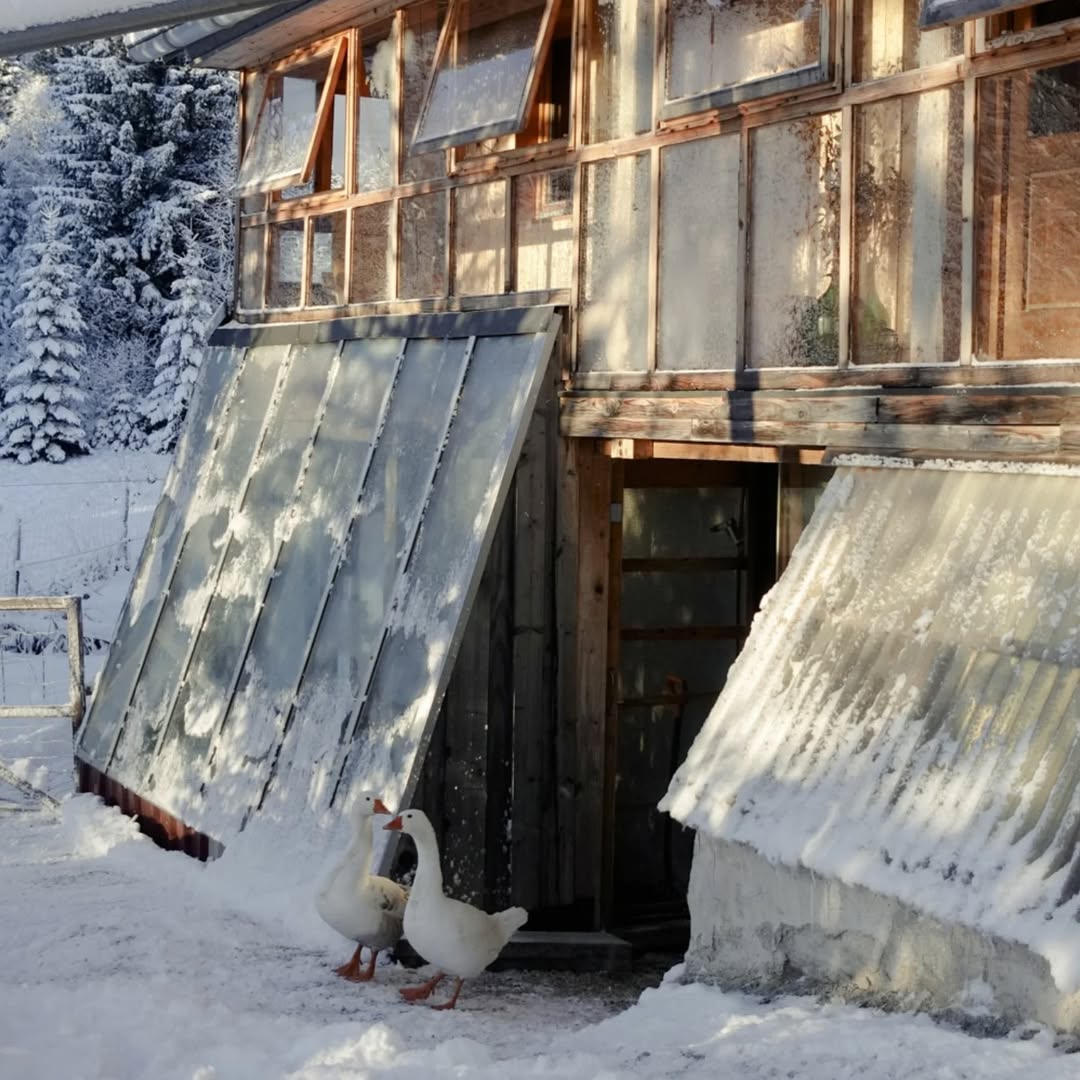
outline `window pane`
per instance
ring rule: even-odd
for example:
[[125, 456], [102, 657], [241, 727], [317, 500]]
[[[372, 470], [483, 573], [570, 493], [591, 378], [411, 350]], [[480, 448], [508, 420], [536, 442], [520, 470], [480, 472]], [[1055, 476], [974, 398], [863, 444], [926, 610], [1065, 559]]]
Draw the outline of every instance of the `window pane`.
[[856, 110], [855, 217], [855, 253], [851, 319], [852, 361], [859, 363], [901, 363], [924, 364], [958, 360], [961, 299], [963, 134], [963, 87], [958, 85], [950, 89], [885, 101]]
[[515, 288], [519, 292], [567, 288], [571, 286], [573, 250], [573, 169], [566, 169], [550, 173], [518, 177], [515, 181], [516, 279]]
[[394, 24], [385, 28], [363, 31], [358, 106], [357, 143], [357, 189], [362, 193], [390, 188], [394, 182], [392, 131], [393, 100], [396, 87], [396, 66]]
[[1080, 356], [1080, 64], [1074, 64], [989, 78], [979, 82], [976, 184], [976, 346], [979, 354], [992, 359], [1065, 358]]
[[246, 228], [241, 231], [240, 280], [240, 306], [245, 309], [256, 310], [263, 306], [263, 293], [265, 270], [265, 231], [263, 227]]
[[446, 242], [447, 210], [447, 193], [444, 191], [399, 201], [399, 299], [411, 299], [446, 296], [447, 290]]
[[647, 365], [648, 308], [647, 291], [649, 252], [649, 155], [643, 154], [588, 165], [585, 174], [585, 196], [582, 249], [582, 306], [579, 319], [579, 359], [582, 370], [644, 370]]
[[345, 264], [346, 218], [344, 212], [312, 218], [312, 262], [309, 304], [317, 306], [328, 305], [341, 305], [345, 303]]
[[759, 128], [751, 134], [752, 169], [750, 201], [751, 256], [749, 280], [749, 363], [758, 367], [832, 365], [838, 362], [839, 193], [840, 113], [835, 113]]
[[238, 186], [240, 190], [269, 190], [282, 189], [299, 183], [315, 127], [322, 86], [328, 76], [332, 57], [327, 53], [283, 73], [272, 76], [268, 81], [268, 90], [256, 121], [253, 135], [239, 171]]
[[738, 209], [740, 156], [738, 135], [728, 135], [668, 146], [662, 152], [661, 203], [660, 294], [658, 368], [670, 370], [735, 367], [737, 299], [737, 274], [734, 270], [740, 263], [741, 238]]
[[652, 97], [654, 60], [653, 5], [632, 0], [594, 0], [591, 8], [589, 50], [590, 85], [586, 137], [591, 143], [647, 132], [652, 129]]
[[411, 152], [412, 137], [419, 117], [425, 91], [434, 62], [440, 32], [447, 6], [445, 0], [435, 0], [405, 9], [405, 26], [403, 48], [402, 120], [403, 124], [404, 159], [402, 163], [402, 182], [411, 182], [440, 177], [445, 174], [446, 156], [443, 151], [416, 154]]
[[821, 0], [742, 0], [738, 3], [717, 4], [714, 0], [671, 0], [669, 16], [667, 83], [667, 100], [686, 98], [816, 64], [820, 61]]
[[391, 203], [380, 203], [372, 205], [359, 207], [354, 211], [353, 234], [353, 254], [351, 300], [355, 302], [372, 302], [390, 299], [391, 260], [390, 233], [393, 207]]
[[854, 64], [856, 81], [870, 80], [929, 65], [960, 55], [963, 51], [963, 27], [958, 25], [923, 31], [918, 30], [920, 0], [862, 0], [855, 7], [855, 45]]
[[270, 271], [267, 295], [267, 305], [272, 308], [294, 307], [300, 305], [304, 234], [304, 221], [288, 221], [270, 225]]
[[416, 135], [416, 143], [441, 141], [443, 146], [460, 145], [481, 136], [517, 131], [524, 122], [525, 95], [545, 9], [556, 0], [472, 0], [456, 5], [454, 37], [444, 52], [427, 99]]
[[454, 294], [459, 295], [487, 295], [505, 292], [507, 271], [506, 228], [506, 214], [507, 180], [458, 188], [455, 194], [455, 279]]

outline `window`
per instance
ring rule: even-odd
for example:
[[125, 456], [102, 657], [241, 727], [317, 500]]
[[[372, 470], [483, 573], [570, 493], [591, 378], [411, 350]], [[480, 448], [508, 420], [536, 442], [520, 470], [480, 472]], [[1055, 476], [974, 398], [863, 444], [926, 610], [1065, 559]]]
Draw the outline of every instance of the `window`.
[[854, 73], [856, 82], [876, 79], [946, 61], [963, 53], [963, 27], [947, 26], [919, 31], [918, 27], [920, 0], [863, 0], [854, 8]]
[[[955, 23], [985, 15], [992, 15], [1018, 6], [1014, 0], [922, 0], [921, 26], [926, 27], [937, 26], [949, 23]], [[1072, 6], [1074, 0], [1066, 0], [1067, 5]], [[1041, 0], [1035, 0], [1036, 5]]]
[[305, 186], [311, 190], [332, 190], [344, 186], [344, 130], [346, 93], [345, 56], [345, 39], [341, 38], [333, 48], [267, 77], [250, 140], [240, 168], [237, 187], [239, 195], [245, 196], [268, 191], [284, 191], [288, 194], [303, 194]]
[[555, 30], [558, 0], [512, 0], [508, 3], [497, 3], [493, 0], [455, 0], [442, 33], [435, 64], [412, 145], [413, 153], [452, 147], [523, 130], [540, 86], [540, 74]]
[[395, 36], [392, 25], [362, 32], [358, 81], [356, 154], [357, 160], [357, 192], [371, 192], [387, 189], [395, 183], [394, 145], [392, 137], [393, 112], [397, 95]]
[[713, 0], [671, 0], [668, 15], [668, 47], [664, 119], [671, 119], [708, 108], [722, 108], [742, 101], [827, 81], [830, 71], [830, 0], [742, 0], [738, 3], [717, 3]]
[[[1023, 8], [996, 16], [989, 20], [988, 37], [992, 40], [1011, 34], [1023, 33], [1029, 36], [1041, 36], [1063, 23], [1080, 20], [1080, 10], [1074, 0], [1043, 0], [1036, 6]], [[1038, 35], [1031, 34], [1032, 31], [1041, 31]]]

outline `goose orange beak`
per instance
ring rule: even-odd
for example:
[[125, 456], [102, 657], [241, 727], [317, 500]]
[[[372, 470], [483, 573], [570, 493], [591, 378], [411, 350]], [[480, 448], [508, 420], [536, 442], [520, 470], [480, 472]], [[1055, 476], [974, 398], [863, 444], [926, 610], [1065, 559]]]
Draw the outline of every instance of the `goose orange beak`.
[[390, 815], [391, 811], [386, 806], [384, 802], [379, 798], [375, 798], [373, 804], [373, 808], [375, 812], [381, 815]]
[[389, 822], [383, 826], [384, 830], [401, 831], [403, 827], [401, 816], [397, 815]]

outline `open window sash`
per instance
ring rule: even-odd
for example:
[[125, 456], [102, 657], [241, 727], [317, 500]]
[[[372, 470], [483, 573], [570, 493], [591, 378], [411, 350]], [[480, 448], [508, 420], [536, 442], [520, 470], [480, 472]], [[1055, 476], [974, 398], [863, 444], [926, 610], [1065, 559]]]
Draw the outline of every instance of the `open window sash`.
[[295, 67], [273, 73], [267, 78], [256, 116], [239, 171], [236, 190], [237, 196], [249, 196], [304, 185], [312, 178], [322, 143], [329, 129], [336, 91], [346, 60], [347, 37], [341, 36], [331, 51], [317, 54], [308, 61], [308, 66], [329, 56], [328, 67], [313, 111], [289, 114], [285, 97], [285, 82], [296, 77], [289, 74]]
[[979, 17], [994, 15], [1044, 2], [1046, 0], [922, 0], [920, 19], [920, 28], [927, 29], [949, 24], [954, 24]]
[[519, 132], [525, 127], [539, 87], [540, 73], [554, 34], [560, 0], [518, 0], [510, 5], [496, 0], [453, 0], [437, 46], [435, 61], [411, 145], [414, 155]]
[[[803, 64], [771, 73], [729, 81], [680, 93], [678, 87], [673, 85], [673, 73], [685, 59], [674, 55], [675, 35], [669, 22], [667, 30], [667, 59], [665, 76], [664, 101], [661, 112], [661, 120], [667, 122], [708, 110], [729, 108], [745, 102], [780, 93], [789, 93], [828, 82], [833, 76], [833, 0], [818, 0], [817, 57]], [[670, 20], [675, 14], [669, 3], [667, 16]], [[726, 5], [717, 10], [727, 10]]]

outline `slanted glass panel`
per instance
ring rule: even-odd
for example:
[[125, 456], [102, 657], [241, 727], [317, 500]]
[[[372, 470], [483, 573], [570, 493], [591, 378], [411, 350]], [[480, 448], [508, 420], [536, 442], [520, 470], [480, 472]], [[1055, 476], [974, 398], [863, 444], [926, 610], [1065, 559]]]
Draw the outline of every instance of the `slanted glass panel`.
[[332, 71], [333, 51], [327, 51], [286, 70], [269, 76], [250, 140], [238, 174], [237, 189], [242, 194], [285, 189], [302, 184], [310, 178], [305, 171], [316, 130], [323, 88]]
[[394, 337], [348, 342], [312, 448], [294, 517], [282, 531], [280, 547], [237, 686], [212, 757], [212, 778], [207, 785], [205, 829], [220, 836], [240, 826], [244, 811], [259, 799], [300, 681], [308, 651], [362, 489], [402, 344]]
[[766, 367], [835, 365], [839, 358], [840, 138], [840, 112], [757, 128], [751, 134], [750, 248], [748, 354], [749, 366]]
[[398, 299], [412, 299], [440, 297], [447, 295], [447, 260], [446, 241], [448, 192], [440, 191], [431, 194], [400, 200], [398, 204], [399, 253], [398, 266]]
[[749, 0], [718, 4], [711, 0], [671, 0], [669, 7], [665, 116], [674, 116], [774, 92], [788, 85], [778, 83], [779, 76], [799, 76], [799, 86], [824, 81], [828, 66], [828, 0]]
[[658, 368], [666, 370], [709, 369], [733, 369], [736, 365], [736, 339], [738, 295], [737, 277], [732, 268], [741, 263], [742, 237], [739, 220], [740, 136], [726, 135], [665, 147], [661, 157], [661, 194]]
[[573, 198], [574, 176], [572, 168], [542, 174], [531, 174], [514, 178], [515, 213], [514, 217], [516, 268], [515, 289], [520, 292], [570, 288], [572, 279], [574, 237], [573, 228]]
[[[922, 6], [920, 24], [925, 28], [951, 23], [957, 23], [980, 16], [986, 16], [1018, 7], [1023, 6], [1018, 0], [921, 0]], [[1027, 5], [1036, 5], [1046, 0], [1027, 0]]]
[[395, 181], [395, 164], [393, 157], [392, 124], [397, 91], [395, 22], [384, 26], [363, 29], [361, 38], [357, 130], [357, 190], [361, 192], [377, 191], [392, 187]]
[[519, 131], [524, 125], [529, 97], [535, 81], [544, 31], [548, 28], [559, 0], [455, 0], [439, 48], [437, 67], [419, 119], [413, 145], [417, 151], [457, 146], [484, 138]]
[[342, 212], [313, 218], [311, 232], [311, 277], [308, 304], [313, 306], [326, 305], [342, 305], [346, 302], [345, 281], [346, 213]]
[[586, 167], [582, 247], [582, 303], [579, 319], [579, 365], [584, 371], [643, 370], [647, 367], [648, 308], [647, 293], [649, 251], [648, 224], [650, 212], [649, 155], [641, 154], [597, 163]]
[[344, 789], [389, 791], [396, 803], [410, 794], [416, 779], [418, 749], [428, 736], [449, 676], [449, 663], [480, 577], [486, 555], [549, 358], [553, 337], [479, 338], [415, 548], [411, 554], [363, 710], [349, 746], [350, 759], [342, 781]]
[[1056, 359], [1080, 357], [1080, 62], [1060, 66], [1022, 71], [978, 81], [976, 188], [976, 352], [982, 357], [995, 360]]
[[284, 347], [266, 347], [248, 350], [229, 409], [209, 459], [201, 462], [202, 481], [183, 521], [184, 541], [174, 570], [165, 583], [166, 592], [132, 699], [126, 724], [117, 745], [110, 774], [127, 784], [142, 781], [176, 690], [214, 588], [232, 514], [238, 509], [245, 482], [269, 421], [274, 391], [290, 350]]
[[243, 228], [240, 233], [240, 266], [239, 271], [240, 307], [247, 310], [257, 310], [262, 308], [266, 269], [265, 246], [266, 233], [264, 227]]
[[588, 108], [585, 127], [587, 141], [595, 143], [652, 131], [653, 124], [654, 5], [633, 0], [594, 0], [590, 6], [588, 39], [589, 73]]
[[1080, 22], [1080, 9], [1074, 0], [1035, 0], [1034, 4], [1028, 5], [996, 15], [987, 20], [986, 34], [989, 45], [997, 44], [998, 40], [1013, 34], [1024, 33], [1035, 39], [1041, 39], [1059, 30], [1072, 29], [1069, 25]]
[[411, 135], [415, 131], [428, 82], [433, 68], [442, 26], [447, 12], [447, 0], [432, 0], [408, 7], [404, 10], [404, 25], [401, 114], [404, 145], [402, 168], [402, 182], [406, 183], [441, 177], [446, 173], [446, 153], [438, 151], [417, 154], [412, 147]]
[[952, 88], [886, 101], [855, 109], [855, 250], [851, 321], [852, 362], [869, 364], [886, 363], [924, 364], [958, 360], [960, 351], [962, 243], [963, 87], [958, 84]]
[[102, 770], [108, 765], [113, 743], [118, 737], [146, 647], [180, 549], [193, 499], [233, 384], [233, 378], [243, 358], [242, 350], [212, 347], [204, 353], [184, 428], [175, 452], [173, 464], [151, 522], [144, 547], [88, 715], [80, 730], [78, 755]]
[[504, 293], [507, 286], [507, 203], [508, 181], [501, 180], [490, 183], [460, 187], [455, 192], [454, 295], [486, 295]]
[[[193, 763], [204, 761], [211, 737], [224, 715], [254, 619], [265, 593], [302, 471], [304, 453], [313, 436], [320, 406], [332, 376], [339, 345], [295, 346], [281, 396], [286, 404], [268, 427], [239, 506], [229, 522], [220, 566], [207, 583], [213, 594], [208, 597], [177, 597], [191, 610], [193, 619], [201, 602], [206, 609], [162, 739], [162, 749], [148, 765], [154, 779], [149, 788], [183, 816], [190, 813], [190, 801], [198, 789], [189, 770]], [[201, 767], [195, 775], [200, 783], [206, 776]]]
[[[304, 672], [294, 712], [273, 773], [273, 785], [278, 799], [306, 799], [315, 807], [329, 800], [335, 762], [340, 763], [339, 743], [372, 673], [398, 576], [409, 551], [450, 420], [456, 405], [466, 357], [465, 340], [415, 340], [410, 342], [390, 403], [382, 434], [377, 442], [358, 508], [352, 520], [345, 556], [333, 583]], [[290, 775], [294, 761], [306, 772], [302, 784]], [[316, 774], [308, 777], [313, 762]]]
[[303, 265], [303, 251], [305, 227], [303, 220], [290, 220], [270, 224], [270, 260], [267, 288], [267, 306], [272, 308], [300, 307]]
[[864, 81], [888, 76], [945, 61], [963, 54], [963, 26], [950, 26], [919, 31], [918, 26], [920, 0], [861, 0], [854, 7], [854, 77], [856, 81]]
[[393, 204], [388, 202], [359, 207], [354, 210], [352, 242], [353, 246], [352, 279], [350, 295], [351, 302], [372, 302], [390, 299], [393, 274], [391, 235], [391, 223], [393, 219]]

